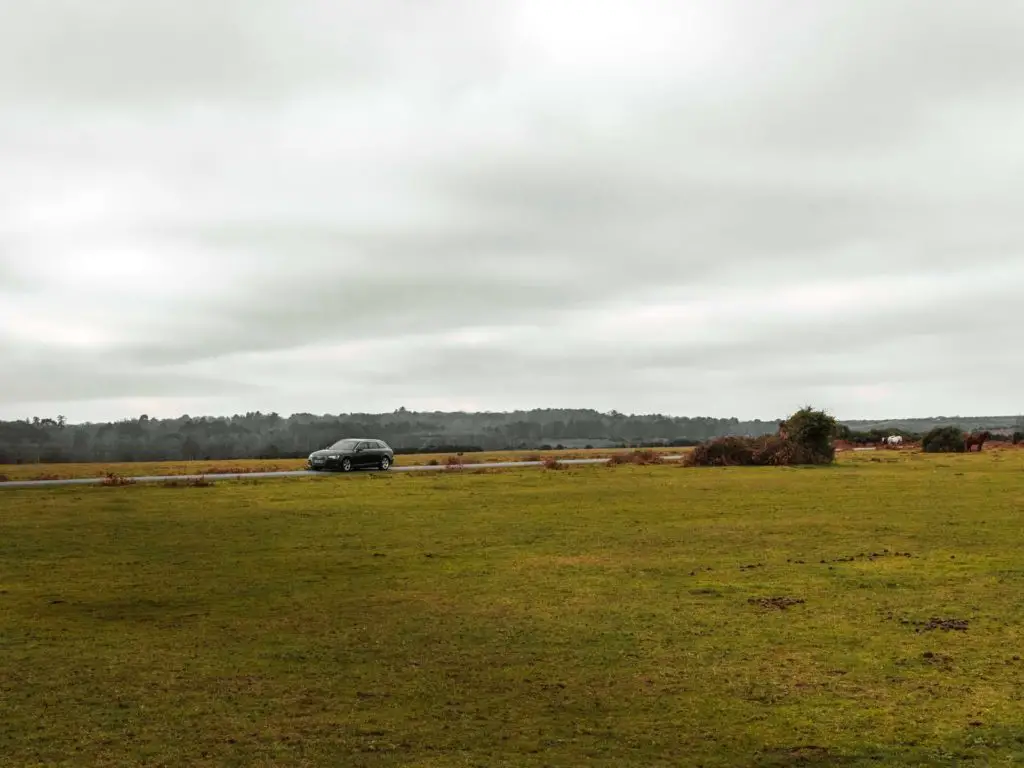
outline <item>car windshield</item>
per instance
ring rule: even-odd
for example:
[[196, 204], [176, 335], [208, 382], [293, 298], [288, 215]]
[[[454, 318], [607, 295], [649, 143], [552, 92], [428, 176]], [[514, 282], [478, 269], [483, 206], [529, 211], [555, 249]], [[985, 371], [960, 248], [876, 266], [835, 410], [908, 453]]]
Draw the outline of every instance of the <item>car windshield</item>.
[[329, 449], [334, 450], [350, 450], [355, 448], [359, 441], [352, 439], [343, 439], [330, 446]]

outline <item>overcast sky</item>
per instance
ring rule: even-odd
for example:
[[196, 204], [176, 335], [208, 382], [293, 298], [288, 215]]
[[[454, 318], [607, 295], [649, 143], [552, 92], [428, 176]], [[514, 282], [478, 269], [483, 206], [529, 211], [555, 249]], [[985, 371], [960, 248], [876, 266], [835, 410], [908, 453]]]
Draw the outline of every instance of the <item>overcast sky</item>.
[[582, 407], [629, 412], [776, 418], [810, 402], [844, 418], [1024, 412], [1021, 297], [1024, 289], [1024, 4], [1017, 0], [621, 0], [498, 1], [190, 0], [0, 1], [0, 418], [66, 415], [69, 421], [265, 411], [314, 412]]

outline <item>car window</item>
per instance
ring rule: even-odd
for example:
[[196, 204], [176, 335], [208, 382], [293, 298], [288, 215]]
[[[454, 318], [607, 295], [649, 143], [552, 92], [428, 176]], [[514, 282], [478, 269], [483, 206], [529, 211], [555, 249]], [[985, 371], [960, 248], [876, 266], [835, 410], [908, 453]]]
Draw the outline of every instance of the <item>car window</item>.
[[368, 449], [372, 448], [372, 446], [370, 442], [364, 441], [359, 444], [358, 448], [361, 449]]

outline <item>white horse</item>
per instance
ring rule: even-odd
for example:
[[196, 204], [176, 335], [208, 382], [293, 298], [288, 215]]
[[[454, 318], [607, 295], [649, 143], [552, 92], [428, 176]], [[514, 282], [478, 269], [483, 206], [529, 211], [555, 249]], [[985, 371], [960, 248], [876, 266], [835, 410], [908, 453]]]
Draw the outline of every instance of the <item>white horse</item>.
[[900, 435], [890, 435], [883, 440], [885, 444], [891, 447], [897, 447], [903, 445], [903, 437]]

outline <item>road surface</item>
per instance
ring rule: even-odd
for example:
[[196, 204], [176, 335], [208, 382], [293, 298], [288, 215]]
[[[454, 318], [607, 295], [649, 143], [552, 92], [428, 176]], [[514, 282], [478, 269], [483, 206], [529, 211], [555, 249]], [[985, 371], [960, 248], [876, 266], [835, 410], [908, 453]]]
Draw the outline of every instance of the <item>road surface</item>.
[[[350, 473], [299, 470], [289, 471], [201, 474], [125, 477], [135, 483], [145, 483], [192, 480], [202, 478], [210, 481], [236, 479], [267, 479], [293, 477], [332, 477], [338, 475], [354, 475], [361, 474], [367, 470], [356, 470]], [[87, 485], [103, 484], [105, 477], [90, 477], [49, 480], [24, 480], [0, 482], [0, 489]], [[494, 468], [506, 468], [542, 466], [544, 461], [506, 461], [502, 462], [470, 463], [461, 465], [463, 470]], [[447, 469], [447, 465], [414, 465], [404, 466], [392, 465], [388, 472], [434, 471]], [[589, 459], [559, 459], [559, 463], [569, 465], [608, 463], [608, 457]], [[661, 457], [670, 461], [679, 460], [682, 456], [673, 455]]]

